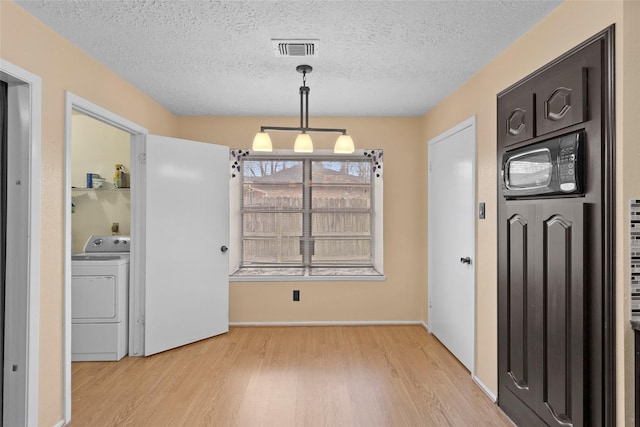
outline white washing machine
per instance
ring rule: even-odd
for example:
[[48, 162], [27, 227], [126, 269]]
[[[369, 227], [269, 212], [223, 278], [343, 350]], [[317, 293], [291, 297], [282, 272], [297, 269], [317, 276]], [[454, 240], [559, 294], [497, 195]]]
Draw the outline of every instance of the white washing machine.
[[128, 353], [128, 305], [129, 283], [129, 260], [130, 236], [99, 236], [95, 235], [90, 237], [85, 245], [83, 253], [72, 255], [72, 361], [118, 361]]

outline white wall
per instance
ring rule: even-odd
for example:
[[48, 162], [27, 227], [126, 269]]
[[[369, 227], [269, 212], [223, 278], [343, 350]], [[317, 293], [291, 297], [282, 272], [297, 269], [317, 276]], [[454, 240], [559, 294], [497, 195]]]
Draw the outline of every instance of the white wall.
[[[75, 206], [72, 216], [72, 233], [73, 253], [80, 252], [85, 242], [91, 234], [111, 234], [112, 223], [119, 223], [119, 234], [128, 235], [130, 231], [130, 194], [127, 189], [113, 190], [113, 178], [116, 163], [123, 164], [128, 173], [130, 154], [130, 134], [84, 115], [74, 114], [72, 121], [72, 186], [77, 188], [73, 191], [72, 200]], [[96, 173], [107, 179], [103, 189], [95, 190], [86, 190], [86, 173]]]

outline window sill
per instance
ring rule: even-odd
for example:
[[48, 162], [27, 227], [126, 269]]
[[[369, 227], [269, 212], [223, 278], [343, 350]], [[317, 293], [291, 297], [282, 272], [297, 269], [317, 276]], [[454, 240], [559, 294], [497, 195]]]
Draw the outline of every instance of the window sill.
[[383, 281], [387, 278], [372, 268], [342, 269], [319, 268], [319, 269], [310, 273], [301, 269], [276, 269], [254, 268], [244, 268], [237, 271], [228, 277], [230, 282], [281, 282], [285, 281], [290, 282], [315, 281]]

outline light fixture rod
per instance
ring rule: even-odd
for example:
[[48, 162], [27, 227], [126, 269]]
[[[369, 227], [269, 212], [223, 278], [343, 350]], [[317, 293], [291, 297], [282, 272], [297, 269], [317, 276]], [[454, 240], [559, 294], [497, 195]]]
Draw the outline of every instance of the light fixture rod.
[[304, 113], [303, 94], [303, 87], [301, 86], [299, 90], [300, 96], [300, 128], [303, 128], [304, 126], [303, 117]]
[[309, 128], [309, 96], [310, 88], [306, 86], [306, 73], [312, 71], [312, 67], [307, 65], [297, 66], [297, 71], [303, 74], [303, 85], [299, 88], [300, 100], [300, 128]]
[[309, 94], [310, 90], [306, 85], [304, 87], [305, 89], [304, 93], [305, 97], [305, 128], [309, 128]]
[[294, 127], [288, 127], [266, 126], [261, 126], [261, 132], [272, 131], [285, 131], [300, 132], [305, 131], [303, 132], [326, 133], [339, 133], [346, 134], [346, 129], [321, 128]]

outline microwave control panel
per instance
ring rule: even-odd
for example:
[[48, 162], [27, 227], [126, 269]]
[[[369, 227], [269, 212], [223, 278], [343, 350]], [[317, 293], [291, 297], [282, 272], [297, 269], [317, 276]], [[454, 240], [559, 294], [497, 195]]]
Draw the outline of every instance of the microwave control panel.
[[558, 179], [559, 177], [560, 190], [566, 192], [574, 192], [578, 188], [577, 175], [577, 158], [578, 154], [577, 149], [578, 142], [569, 138], [561, 140], [558, 156]]

